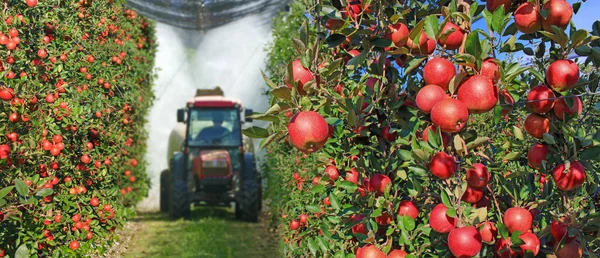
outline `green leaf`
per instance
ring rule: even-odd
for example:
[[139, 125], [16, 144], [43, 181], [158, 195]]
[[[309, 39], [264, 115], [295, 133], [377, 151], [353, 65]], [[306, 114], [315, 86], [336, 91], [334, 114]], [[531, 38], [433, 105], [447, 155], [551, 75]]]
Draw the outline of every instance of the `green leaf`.
[[447, 195], [446, 191], [441, 191], [441, 192], [442, 203], [448, 208], [453, 208], [453, 206], [450, 201], [448, 194]]
[[274, 88], [272, 89], [277, 88], [277, 85], [270, 80], [262, 70], [261, 69], [261, 74], [263, 78], [269, 87]]
[[308, 245], [309, 249], [313, 255], [313, 257], [316, 257], [317, 253], [317, 245], [312, 238], [308, 238]]
[[338, 181], [337, 185], [341, 188], [342, 188], [349, 192], [353, 192], [357, 190], [358, 186], [352, 182], [346, 181]]
[[430, 39], [437, 40], [436, 36], [439, 30], [439, 20], [437, 16], [438, 15], [433, 14], [428, 16], [425, 18], [425, 22], [424, 29], [425, 27], [425, 32]]
[[582, 151], [579, 155], [579, 158], [582, 160], [591, 160], [600, 161], [600, 146], [595, 146], [593, 147], [587, 148]]
[[581, 45], [581, 44], [584, 40], [584, 39], [588, 37], [588, 33], [586, 30], [580, 29], [581, 30], [577, 30], [571, 37], [571, 47], [574, 48], [575, 48]]
[[23, 245], [20, 245], [15, 254], [15, 258], [28, 258], [29, 256], [29, 252], [27, 247], [26, 244], [21, 244]]
[[548, 133], [544, 133], [543, 136], [543, 140], [548, 144], [556, 144], [554, 137], [550, 134]]
[[15, 185], [17, 189], [17, 192], [22, 196], [27, 196], [28, 194], [28, 187], [23, 180], [19, 179], [15, 179]]
[[446, 210], [446, 215], [453, 218], [457, 218], [457, 211], [453, 208], [448, 208], [447, 212]]
[[44, 197], [48, 196], [53, 193], [53, 189], [47, 188], [43, 188], [37, 192], [35, 196]]
[[[479, 39], [479, 34], [477, 33], [469, 33], [466, 40], [465, 45], [465, 49], [466, 53], [470, 54], [475, 57], [479, 61], [478, 57], [481, 57], [482, 49], [481, 50], [481, 45]], [[480, 68], [480, 64], [479, 63], [478, 68]]]
[[420, 20], [410, 32], [409, 34], [409, 38], [412, 39], [415, 45], [419, 45], [420, 43], [419, 41], [421, 33], [423, 32], [425, 24], [425, 20]]
[[419, 66], [426, 58], [427, 57], [423, 57], [421, 58], [415, 58], [409, 61], [408, 66], [405, 70], [404, 72], [406, 76], [407, 75], [410, 74], [413, 70]]
[[517, 159], [521, 154], [520, 152], [512, 152], [508, 153], [508, 154], [504, 156], [503, 160], [508, 160], [508, 161]]
[[276, 97], [283, 100], [287, 100], [291, 99], [291, 90], [286, 86], [282, 86], [275, 88], [270, 91], [271, 94]]
[[501, 5], [494, 10], [492, 18], [492, 30], [496, 32], [502, 32], [503, 29], [502, 24], [504, 23], [505, 17], [505, 9], [504, 5]]
[[317, 185], [312, 187], [310, 191], [310, 193], [321, 193], [325, 191], [326, 187], [324, 185], [320, 184]]
[[7, 194], [11, 192], [15, 187], [13, 186], [9, 186], [7, 187], [6, 187], [0, 190], [0, 199], [4, 198]]
[[467, 144], [467, 149], [471, 149], [482, 145], [488, 142], [491, 139], [488, 137], [477, 137], [475, 140]]
[[305, 46], [308, 45], [309, 45], [309, 32], [308, 25], [306, 20], [305, 19], [299, 30], [299, 35], [301, 40], [304, 44]]
[[507, 239], [508, 239], [509, 235], [509, 233], [507, 229], [504, 225], [505, 224], [500, 223], [496, 223], [496, 225], [498, 232], [502, 238]]
[[353, 67], [362, 64], [366, 59], [367, 55], [369, 52], [369, 50], [368, 49], [364, 49], [360, 54], [352, 58], [352, 59], [348, 61], [347, 66], [351, 66]]
[[518, 140], [522, 141], [524, 140], [524, 136], [522, 130], [518, 127], [513, 125], [513, 129], [512, 127], [513, 134]]
[[305, 207], [307, 211], [309, 211], [313, 213], [321, 213], [322, 211], [320, 207], [313, 205], [306, 205]]
[[577, 14], [581, 6], [581, 2], [576, 2], [574, 3], [573, 4], [573, 10], [574, 14]]
[[388, 47], [392, 46], [393, 43], [392, 42], [390, 39], [382, 38], [377, 38], [370, 41], [372, 45], [379, 47]]
[[328, 37], [327, 37], [325, 41], [328, 46], [328, 47], [333, 48], [338, 46], [343, 43], [346, 39], [346, 36], [339, 34], [333, 34]]
[[254, 126], [247, 128], [242, 131], [244, 135], [245, 135], [251, 138], [265, 138], [269, 136], [270, 135], [268, 131], [266, 129], [255, 126]]
[[404, 215], [403, 217], [402, 215], [402, 223], [403, 225], [406, 230], [411, 231], [415, 229], [415, 222], [413, 218], [409, 216]]
[[332, 193], [331, 192], [329, 196], [330, 200], [330, 203], [333, 208], [337, 210], [340, 209], [340, 205], [338, 200], [336, 196]]

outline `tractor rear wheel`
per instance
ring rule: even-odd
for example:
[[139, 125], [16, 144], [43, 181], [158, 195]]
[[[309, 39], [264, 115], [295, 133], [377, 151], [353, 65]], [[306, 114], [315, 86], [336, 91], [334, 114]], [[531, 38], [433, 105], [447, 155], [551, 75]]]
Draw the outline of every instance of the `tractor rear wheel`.
[[187, 187], [187, 183], [185, 180], [185, 165], [183, 160], [183, 156], [180, 152], [175, 154], [172, 160], [170, 177], [169, 182], [169, 217], [172, 219], [177, 219], [182, 217], [186, 218], [190, 218], [190, 206], [189, 195]]
[[169, 217], [172, 219], [185, 218], [189, 218], [190, 214], [190, 204], [188, 200], [187, 185], [184, 180], [175, 180], [171, 186], [171, 191], [169, 195], [171, 198], [169, 204]]
[[[238, 199], [239, 207], [239, 217], [243, 220], [253, 222], [257, 222], [259, 213], [260, 201], [260, 186], [253, 181], [245, 182], [241, 191]], [[236, 218], [237, 217], [237, 211], [236, 213]]]
[[169, 190], [170, 174], [169, 170], [165, 170], [161, 172], [160, 177], [160, 211], [164, 213], [168, 212], [169, 208], [169, 194], [168, 196]]

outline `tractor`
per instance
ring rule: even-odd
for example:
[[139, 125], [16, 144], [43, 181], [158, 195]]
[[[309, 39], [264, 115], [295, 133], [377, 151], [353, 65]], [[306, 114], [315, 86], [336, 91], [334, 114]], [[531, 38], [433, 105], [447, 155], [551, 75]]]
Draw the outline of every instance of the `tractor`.
[[235, 217], [242, 220], [256, 222], [262, 206], [262, 194], [261, 177], [257, 170], [253, 144], [250, 138], [242, 134], [242, 125], [253, 121], [248, 116], [252, 114], [252, 110], [243, 108], [241, 101], [233, 98], [224, 97], [223, 91], [218, 86], [214, 89], [198, 89], [194, 98], [188, 101], [184, 107], [177, 110], [177, 124], [170, 134], [167, 157], [169, 168], [161, 172], [160, 181], [160, 211], [168, 214], [171, 219], [189, 218], [191, 214], [191, 205], [222, 206], [230, 206], [233, 201], [235, 204]]

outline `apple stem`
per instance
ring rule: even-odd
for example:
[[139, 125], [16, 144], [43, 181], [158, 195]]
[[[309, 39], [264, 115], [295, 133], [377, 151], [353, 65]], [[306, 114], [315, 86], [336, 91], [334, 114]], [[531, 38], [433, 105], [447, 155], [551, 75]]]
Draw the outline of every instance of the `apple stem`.
[[488, 190], [491, 194], [493, 199], [496, 206], [496, 210], [498, 214], [498, 217], [502, 223], [504, 223], [503, 220], [502, 213], [500, 211], [500, 207], [495, 194], [492, 190], [488, 183], [488, 185], [486, 186]]

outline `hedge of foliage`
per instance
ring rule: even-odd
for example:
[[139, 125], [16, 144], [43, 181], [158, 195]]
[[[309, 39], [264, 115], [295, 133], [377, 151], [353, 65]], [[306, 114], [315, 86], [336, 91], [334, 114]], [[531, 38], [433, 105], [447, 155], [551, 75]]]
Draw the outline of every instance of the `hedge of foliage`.
[[154, 98], [152, 91], [154, 58], [156, 48], [153, 23], [124, 6], [125, 0], [94, 1], [90, 0], [69, 1], [4, 0], [0, 24], [0, 169], [0, 256], [27, 257], [31, 255], [59, 257], [103, 252], [114, 238], [113, 232], [135, 213], [131, 207], [147, 195], [149, 180], [145, 173], [144, 155], [146, 151], [145, 118]]
[[[372, 257], [448, 257], [453, 253], [459, 257], [470, 257], [475, 250], [482, 257], [550, 256], [567, 257], [596, 257], [600, 251], [599, 174], [600, 149], [598, 79], [600, 22], [596, 21], [590, 31], [580, 30], [572, 21], [565, 26], [540, 26], [535, 31], [524, 33], [514, 24], [517, 8], [526, 2], [539, 3], [538, 12], [545, 3], [565, 1], [512, 1], [510, 6], [492, 8], [479, 1], [426, 1], [416, 0], [356, 1], [317, 0], [313, 1], [294, 1], [291, 19], [304, 19], [302, 26], [285, 31], [279, 26], [274, 32], [276, 40], [288, 39], [287, 45], [278, 41], [271, 50], [270, 78], [265, 78], [270, 87], [271, 109], [253, 117], [273, 122], [268, 128], [251, 128], [245, 131], [247, 135], [265, 140], [260, 144], [268, 149], [266, 167], [270, 197], [282, 238], [282, 253], [289, 257]], [[466, 126], [457, 132], [427, 130], [437, 122], [415, 105], [416, 95], [428, 84], [424, 80], [424, 68], [432, 59], [440, 57], [449, 60], [456, 69], [445, 93], [456, 99], [467, 78], [482, 74], [484, 60], [492, 58], [499, 70], [488, 75], [497, 89], [495, 106], [485, 112], [470, 112]], [[323, 147], [314, 152], [293, 144], [289, 137], [320, 137], [323, 121], [316, 118], [306, 122], [302, 133], [291, 134], [290, 125], [302, 111], [316, 111], [332, 129]], [[579, 77], [576, 84], [566, 91], [548, 83], [549, 65], [574, 53], [578, 53]], [[554, 96], [550, 110], [532, 111], [528, 95], [537, 85], [546, 85]], [[484, 166], [490, 177], [483, 187], [468, 180], [467, 171]], [[439, 230], [440, 216], [432, 218], [434, 206], [444, 210], [441, 216], [456, 223], [448, 229]], [[440, 45], [459, 29], [465, 36], [458, 46]], [[442, 166], [453, 172], [446, 179], [439, 175], [439, 157], [448, 157], [451, 161]], [[408, 28], [408, 42], [392, 41], [401, 24]], [[576, 107], [566, 117], [558, 117], [555, 104], [560, 101], [568, 108]], [[449, 235], [470, 232], [477, 231], [463, 243], [457, 243]], [[528, 224], [513, 214], [515, 210], [529, 214], [532, 221]], [[526, 117], [542, 117], [545, 124], [532, 126]], [[533, 59], [528, 65], [510, 56], [516, 53]], [[577, 2], [571, 6], [574, 14], [589, 3]], [[580, 96], [582, 111], [578, 111], [573, 95]], [[485, 29], [475, 29], [473, 25], [478, 20], [484, 23]], [[514, 220], [527, 226], [515, 231]], [[435, 50], [418, 43], [432, 41]], [[450, 22], [460, 26], [450, 30], [444, 27]], [[542, 10], [539, 15], [545, 19], [551, 14]], [[569, 180], [562, 179], [561, 175], [571, 175]], [[296, 53], [286, 52], [292, 47]], [[535, 128], [543, 128], [541, 135]]]

